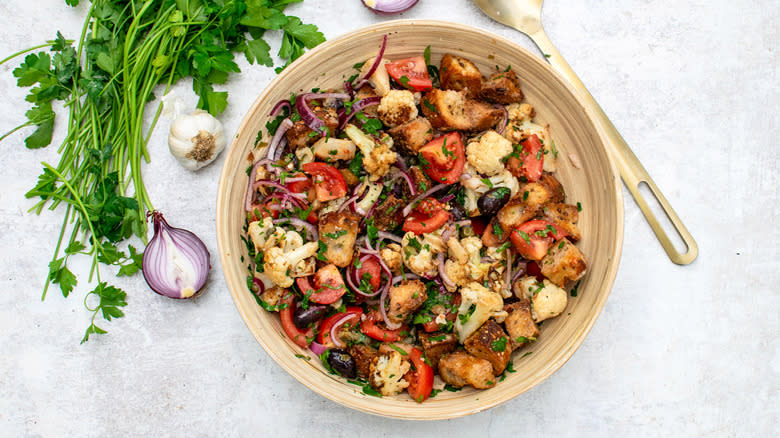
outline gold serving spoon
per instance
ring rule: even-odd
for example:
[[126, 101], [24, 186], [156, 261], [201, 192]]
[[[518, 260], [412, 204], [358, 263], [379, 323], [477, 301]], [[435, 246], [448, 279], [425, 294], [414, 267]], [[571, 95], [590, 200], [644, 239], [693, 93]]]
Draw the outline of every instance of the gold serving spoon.
[[[552, 66], [556, 70], [571, 83], [576, 91], [580, 93], [583, 103], [590, 110], [602, 128], [607, 138], [606, 145], [617, 164], [622, 178], [671, 260], [676, 264], [685, 265], [694, 261], [698, 254], [698, 247], [695, 241], [669, 203], [616, 128], [544, 32], [541, 22], [541, 13], [543, 0], [472, 0], [487, 16], [503, 24], [516, 29], [530, 37], [542, 52]], [[687, 247], [687, 252], [681, 253], [677, 250], [643, 196], [639, 189], [642, 182], [646, 185]]]

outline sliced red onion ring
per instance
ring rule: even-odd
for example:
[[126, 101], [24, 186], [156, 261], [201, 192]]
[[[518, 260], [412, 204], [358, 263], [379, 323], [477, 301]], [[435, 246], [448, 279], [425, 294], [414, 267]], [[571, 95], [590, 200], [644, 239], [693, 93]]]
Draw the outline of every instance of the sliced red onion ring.
[[455, 198], [455, 195], [453, 194], [448, 194], [441, 198], [440, 201], [444, 203], [447, 203], [451, 201]]
[[341, 326], [347, 322], [352, 319], [358, 318], [358, 315], [352, 313], [346, 315], [333, 324], [330, 331], [330, 338], [334, 344], [338, 347], [342, 347], [344, 345], [341, 341], [337, 335], [338, 334], [338, 330]]
[[257, 175], [257, 170], [261, 165], [265, 164], [266, 160], [260, 160], [254, 164], [251, 170], [249, 175], [249, 179], [245, 196], [245, 211], [249, 213], [252, 209], [252, 203], [254, 196], [254, 192], [253, 188]]
[[279, 115], [285, 108], [289, 111], [291, 111], [292, 107], [289, 101], [290, 100], [283, 99], [276, 103], [271, 111], [272, 112], [268, 115], [271, 117], [275, 117]]
[[391, 15], [407, 11], [415, 5], [419, 0], [362, 0], [363, 4], [375, 13], [382, 15]]
[[285, 118], [279, 125], [266, 150], [266, 158], [273, 160], [277, 150], [278, 146], [281, 142], [284, 137], [285, 133], [293, 126], [293, 122], [289, 118]]
[[465, 226], [471, 226], [471, 222], [472, 223], [470, 219], [464, 219], [466, 220], [462, 220], [455, 222], [455, 224], [462, 227]]
[[380, 312], [382, 316], [383, 320], [388, 328], [392, 330], [400, 328], [402, 325], [402, 323], [395, 323], [389, 320], [386, 311], [386, 307], [385, 303], [388, 297], [391, 283], [389, 281], [386, 286], [382, 289], [382, 293], [380, 297]]
[[404, 209], [402, 213], [404, 217], [408, 216], [409, 214], [416, 204], [419, 201], [426, 198], [437, 191], [450, 186], [444, 183], [433, 186], [432, 188], [425, 192], [412, 199]]
[[210, 254], [203, 242], [194, 234], [187, 230], [171, 227], [159, 211], [153, 211], [148, 214], [152, 218], [154, 234], [144, 252], [142, 264], [143, 276], [150, 288], [159, 294], [171, 298], [180, 299], [193, 297], [205, 285], [210, 268]]
[[397, 168], [393, 174], [390, 181], [394, 181], [399, 178], [404, 179], [408, 186], [410, 191], [411, 196], [417, 195], [417, 191], [410, 175], [406, 172]]
[[386, 47], [387, 39], [387, 35], [383, 35], [382, 43], [379, 50], [377, 56], [368, 70], [365, 75], [362, 76], [356, 80], [353, 86], [353, 89], [357, 90], [368, 81], [366, 80], [371, 77], [379, 66], [384, 54]]
[[443, 243], [446, 244], [454, 232], [455, 230], [455, 226], [451, 224], [446, 224], [445, 227], [444, 231], [442, 233], [441, 238]]
[[295, 196], [291, 196], [290, 194], [283, 192], [274, 192], [269, 195], [265, 198], [266, 200], [271, 199], [277, 198], [284, 202], [291, 203], [295, 204], [298, 207], [302, 209], [307, 209], [308, 205], [305, 201]]
[[297, 110], [305, 124], [311, 129], [320, 134], [323, 134], [326, 129], [325, 122], [316, 115], [311, 108], [309, 108], [307, 101], [314, 99], [325, 99], [330, 98], [346, 100], [351, 97], [345, 93], [305, 93], [297, 96], [296, 98], [295, 105]]
[[344, 120], [340, 122], [339, 129], [343, 129], [350, 120], [354, 117], [356, 113], [367, 107], [371, 106], [380, 105], [382, 97], [378, 96], [373, 96], [362, 99], [354, 103], [351, 108], [349, 113], [347, 114], [345, 109], [345, 115]]
[[265, 286], [263, 282], [259, 278], [255, 277], [253, 277], [253, 285], [257, 287], [257, 291], [252, 291], [256, 296], [260, 297], [265, 291]]
[[282, 137], [278, 143], [275, 150], [273, 158], [274, 162], [279, 162], [284, 152], [285, 148], [287, 144], [287, 139], [286, 137]]
[[315, 354], [319, 356], [326, 352], [328, 348], [323, 345], [316, 342], [312, 342], [309, 347], [311, 351]]
[[402, 243], [402, 238], [391, 233], [383, 231], [378, 231], [377, 236], [381, 239], [388, 239], [400, 244]]
[[417, 275], [412, 273], [408, 273], [400, 275], [399, 275], [393, 278], [391, 284], [395, 285], [396, 284], [401, 281], [412, 280], [413, 280], [421, 278]]
[[273, 222], [275, 224], [284, 224], [288, 223], [295, 227], [306, 229], [307, 235], [310, 241], [316, 241], [320, 239], [318, 234], [317, 227], [310, 223], [294, 217], [290, 217], [288, 218], [282, 218], [274, 219]]
[[510, 282], [512, 284], [514, 284], [520, 277], [526, 273], [527, 266], [527, 262], [519, 262], [517, 267], [517, 271], [514, 274]]
[[444, 252], [438, 254], [437, 258], [440, 277], [447, 289], [455, 288], [456, 286], [454, 282], [450, 279], [445, 270], [445, 263]]
[[509, 116], [508, 111], [503, 105], [498, 105], [497, 103], [494, 107], [502, 110], [502, 118], [497, 125], [498, 127], [496, 130], [497, 133], [502, 134], [508, 123]]

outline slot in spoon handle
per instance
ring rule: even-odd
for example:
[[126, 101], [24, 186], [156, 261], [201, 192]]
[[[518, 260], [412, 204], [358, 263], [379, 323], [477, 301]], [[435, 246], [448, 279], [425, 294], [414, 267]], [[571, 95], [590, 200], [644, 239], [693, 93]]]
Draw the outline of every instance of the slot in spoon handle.
[[[698, 257], [698, 247], [693, 237], [631, 149], [596, 101], [547, 36], [541, 27], [535, 32], [528, 35], [539, 48], [553, 67], [568, 80], [581, 95], [584, 103], [592, 112], [601, 126], [608, 140], [606, 143], [617, 163], [622, 179], [635, 200], [670, 259], [675, 263], [681, 265], [688, 265]], [[640, 190], [640, 183], [645, 183], [663, 210], [669, 220], [687, 247], [687, 252], [682, 253], [677, 250], [665, 231]]]

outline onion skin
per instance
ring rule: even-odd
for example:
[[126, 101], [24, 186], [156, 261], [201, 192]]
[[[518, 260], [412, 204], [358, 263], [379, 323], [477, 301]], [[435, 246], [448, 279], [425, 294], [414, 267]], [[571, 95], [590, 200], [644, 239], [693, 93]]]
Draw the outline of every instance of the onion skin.
[[[194, 234], [187, 230], [171, 227], [159, 211], [153, 211], [148, 214], [152, 217], [154, 235], [147, 246], [143, 256], [142, 269], [144, 278], [151, 289], [159, 294], [170, 298], [179, 299], [191, 298], [200, 292], [206, 282], [210, 268], [210, 254], [204, 243]], [[177, 256], [178, 263], [172, 263], [171, 256]], [[177, 250], [178, 254], [168, 255], [171, 249]]]
[[391, 15], [407, 11], [417, 4], [418, 0], [362, 0], [362, 3], [373, 12], [382, 15]]

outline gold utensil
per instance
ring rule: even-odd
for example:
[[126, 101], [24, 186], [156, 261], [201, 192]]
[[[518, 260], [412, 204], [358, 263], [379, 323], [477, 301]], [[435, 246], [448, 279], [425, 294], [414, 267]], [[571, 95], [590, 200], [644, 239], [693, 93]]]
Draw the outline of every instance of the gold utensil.
[[[698, 254], [698, 247], [695, 241], [676, 213], [631, 149], [596, 101], [544, 32], [541, 22], [541, 13], [543, 0], [472, 0], [487, 16], [503, 24], [516, 29], [530, 37], [542, 52], [552, 66], [574, 86], [575, 91], [580, 93], [584, 103], [595, 117], [607, 138], [607, 143], [611, 156], [615, 159], [622, 178], [669, 257], [675, 264], [686, 265], [694, 261]], [[687, 252], [681, 253], [677, 250], [648, 204], [640, 190], [641, 183], [644, 183], [658, 202], [674, 228], [687, 246]]]

